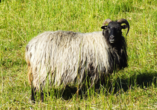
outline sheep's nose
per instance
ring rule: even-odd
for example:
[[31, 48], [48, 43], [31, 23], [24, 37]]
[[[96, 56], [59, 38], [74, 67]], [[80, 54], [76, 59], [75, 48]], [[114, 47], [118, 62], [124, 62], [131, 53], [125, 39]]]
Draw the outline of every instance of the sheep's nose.
[[114, 35], [112, 35], [111, 34], [110, 39], [114, 39]]
[[111, 35], [109, 39], [110, 44], [111, 43], [114, 43], [115, 42], [115, 38], [114, 35]]

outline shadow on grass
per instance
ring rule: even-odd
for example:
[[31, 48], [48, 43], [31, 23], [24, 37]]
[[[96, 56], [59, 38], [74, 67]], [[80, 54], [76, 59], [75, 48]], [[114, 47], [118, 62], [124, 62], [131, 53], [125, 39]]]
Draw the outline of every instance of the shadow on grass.
[[157, 72], [143, 72], [145, 73], [137, 72], [133, 72], [134, 74], [129, 77], [125, 78], [121, 77], [119, 77], [116, 79], [114, 79], [111, 81], [106, 85], [104, 85], [105, 88], [106, 86], [109, 91], [114, 93], [114, 94], [120, 91], [121, 90], [123, 90], [125, 92], [129, 89], [133, 89], [137, 87], [144, 88], [148, 88], [146, 87], [152, 86], [153, 83], [156, 87], [157, 85]]
[[[148, 88], [146, 87], [152, 86], [153, 83], [156, 87], [157, 85], [157, 72], [146, 72], [144, 73], [135, 71], [130, 73], [133, 74], [128, 77], [122, 76], [123, 77], [111, 78], [107, 78], [107, 79], [103, 85], [100, 85], [100, 83], [96, 85], [95, 84], [94, 90], [95, 88], [96, 93], [100, 93], [101, 90], [103, 90], [103, 93], [107, 95], [112, 93], [113, 94], [117, 94], [125, 92], [130, 89], [133, 89], [137, 87], [144, 88]], [[77, 90], [77, 88], [76, 87], [72, 87], [66, 86], [64, 89], [60, 90], [55, 90], [54, 94], [56, 98], [60, 98], [61, 97], [66, 100], [71, 99], [74, 95], [77, 96], [76, 92]], [[82, 99], [82, 97], [87, 97], [88, 99], [88, 95], [86, 94], [87, 89], [82, 89], [84, 90], [79, 91], [79, 95]], [[92, 88], [88, 91], [92, 91], [93, 88]], [[59, 94], [61, 95], [58, 95]]]
[[[122, 75], [122, 77], [118, 77], [114, 79], [110, 78], [106, 81], [104, 82], [106, 83], [100, 86], [95, 85], [97, 86], [95, 87], [98, 94], [100, 91], [100, 89], [103, 89], [105, 93], [106, 90], [106, 93], [111, 93], [115, 94], [120, 92], [118, 91], [122, 91], [125, 92], [130, 89], [133, 89], [137, 87], [144, 88], [148, 88], [146, 87], [152, 86], [153, 83], [156, 87], [157, 85], [157, 72], [146, 72], [142, 73], [140, 72], [135, 71], [137, 72], [131, 72], [134, 74], [129, 77], [125, 77], [125, 79]], [[69, 87], [65, 88], [65, 89], [63, 93], [63, 97], [67, 97], [64, 99], [68, 99], [72, 97], [72, 95], [71, 94], [75, 94], [77, 89], [76, 88], [72, 88]], [[69, 93], [71, 93], [70, 96]]]

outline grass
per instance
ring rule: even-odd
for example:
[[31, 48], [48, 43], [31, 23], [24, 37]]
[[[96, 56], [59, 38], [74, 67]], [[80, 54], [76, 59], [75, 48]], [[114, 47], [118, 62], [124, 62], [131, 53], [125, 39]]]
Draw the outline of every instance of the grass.
[[[157, 88], [156, 82], [157, 74], [157, 13], [156, 0], [125, 0], [121, 1], [115, 0], [86, 0], [82, 1], [78, 0], [73, 1], [71, 0], [55, 0], [57, 1], [49, 0], [1, 0], [0, 7], [0, 109], [89, 109], [93, 110], [106, 109], [157, 109], [157, 96], [156, 98]], [[111, 76], [112, 85], [101, 88], [107, 92], [102, 91], [98, 94], [91, 90], [92, 93], [87, 96], [76, 100], [75, 94], [70, 100], [64, 100], [61, 98], [52, 97], [48, 96], [45, 102], [41, 103], [40, 101], [34, 104], [30, 104], [30, 87], [27, 80], [27, 66], [24, 57], [25, 47], [32, 38], [42, 32], [47, 31], [63, 30], [79, 32], [86, 32], [101, 31], [100, 27], [105, 19], [109, 18], [114, 20], [124, 18], [128, 20], [130, 24], [130, 31], [127, 37], [125, 35], [127, 31], [123, 31], [125, 38], [127, 39], [129, 62], [129, 67], [122, 70]], [[108, 91], [111, 87], [114, 91]]]

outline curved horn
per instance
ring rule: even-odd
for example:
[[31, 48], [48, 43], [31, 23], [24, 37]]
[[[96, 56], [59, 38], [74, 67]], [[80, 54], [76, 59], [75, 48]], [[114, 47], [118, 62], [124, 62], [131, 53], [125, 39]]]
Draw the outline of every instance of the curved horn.
[[103, 26], [104, 26], [113, 20], [110, 19], [106, 19], [103, 24]]
[[124, 28], [128, 28], [126, 35], [128, 34], [130, 28], [129, 24], [127, 20], [122, 18], [123, 19], [118, 20], [117, 22], [121, 24], [124, 23], [126, 24], [126, 27]]

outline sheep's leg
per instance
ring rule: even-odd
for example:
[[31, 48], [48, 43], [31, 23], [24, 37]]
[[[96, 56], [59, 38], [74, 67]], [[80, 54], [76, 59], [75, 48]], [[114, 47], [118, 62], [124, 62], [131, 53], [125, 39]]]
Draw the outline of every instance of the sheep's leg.
[[32, 70], [29, 60], [27, 61], [28, 67], [28, 74], [27, 72], [29, 84], [31, 85], [31, 100], [34, 104], [35, 103], [35, 99], [36, 91], [34, 87], [33, 86], [33, 81]]
[[36, 94], [35, 89], [31, 84], [31, 100], [34, 104], [35, 102], [35, 98]]
[[77, 95], [77, 100], [79, 96], [83, 85], [81, 84], [82, 85], [78, 85], [76, 93]]
[[77, 99], [79, 95], [79, 89], [80, 91], [79, 87], [78, 85], [76, 93], [77, 95]]
[[44, 100], [44, 94], [42, 90], [40, 93], [40, 98], [43, 103]]
[[[32, 85], [31, 88], [31, 100], [34, 104], [35, 103], [36, 91], [36, 90]], [[40, 93], [40, 99], [43, 103], [44, 99], [44, 94], [42, 90]]]
[[95, 76], [92, 81], [91, 83], [92, 84], [88, 86], [90, 87], [88, 87], [86, 92], [84, 93], [87, 94], [87, 91], [94, 87], [95, 84], [94, 81], [96, 77], [97, 76]]

